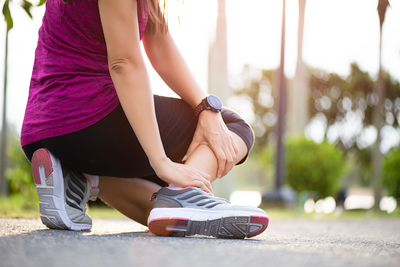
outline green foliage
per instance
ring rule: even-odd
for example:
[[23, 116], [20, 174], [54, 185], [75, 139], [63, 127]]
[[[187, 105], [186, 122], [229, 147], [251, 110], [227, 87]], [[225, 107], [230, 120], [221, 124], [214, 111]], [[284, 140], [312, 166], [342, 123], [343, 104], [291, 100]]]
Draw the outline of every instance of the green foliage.
[[32, 6], [32, 3], [28, 2], [30, 1], [24, 0], [23, 1], [22, 8], [24, 9], [27, 14], [31, 19], [33, 18], [31, 13], [30, 10]]
[[267, 144], [269, 132], [271, 132], [277, 121], [277, 113], [274, 109], [274, 96], [277, 90], [275, 78], [276, 74], [276, 70], [258, 70], [246, 65], [241, 75], [234, 78], [237, 80], [232, 80], [231, 86], [232, 86], [240, 105], [249, 103], [252, 108], [252, 112], [254, 113], [255, 121], [251, 124], [255, 132], [255, 142], [257, 145], [253, 148], [255, 152], [260, 152]]
[[[310, 69], [309, 87], [310, 91], [308, 103], [310, 117], [310, 121], [317, 117], [322, 117], [326, 119], [326, 132], [332, 126], [340, 126], [343, 122], [358, 120], [364, 128], [371, 126], [374, 108], [377, 103], [377, 95], [373, 92], [377, 82], [371, 78], [368, 72], [363, 72], [355, 63], [351, 65], [351, 73], [345, 79], [334, 73], [327, 73], [318, 69]], [[245, 65], [242, 74], [231, 79], [231, 87], [236, 92], [236, 98], [251, 105], [255, 120], [251, 123], [256, 135], [256, 145], [254, 149], [258, 152], [267, 145], [268, 137], [277, 121], [276, 106], [273, 99], [277, 93], [276, 70], [259, 70]], [[385, 117], [383, 124], [399, 127], [398, 114], [400, 110], [400, 83], [392, 78], [389, 73], [384, 73], [386, 98], [381, 109]], [[341, 135], [337, 141], [337, 145], [346, 152], [354, 151], [361, 160], [371, 157], [367, 155], [358, 155], [362, 153], [370, 153], [356, 141], [362, 133], [362, 130], [351, 135]]]
[[[370, 144], [366, 144], [362, 137], [366, 129], [372, 127], [372, 119], [374, 110], [378, 101], [377, 95], [373, 92], [377, 82], [367, 73], [361, 70], [356, 64], [352, 64], [350, 76], [344, 78], [334, 73], [328, 73], [318, 69], [310, 69], [308, 106], [310, 118], [309, 122], [315, 119], [321, 119], [326, 126], [325, 136], [331, 128], [339, 133], [335, 145], [346, 154], [355, 155], [355, 160], [360, 169], [357, 178], [362, 185], [369, 186], [372, 178], [371, 172], [372, 150]], [[231, 86], [236, 94], [235, 98], [241, 99], [237, 104], [251, 107], [254, 114], [254, 119], [251, 123], [256, 135], [254, 152], [259, 153], [264, 150], [270, 140], [276, 140], [273, 131], [277, 121], [276, 102], [273, 98], [277, 93], [276, 70], [258, 70], [246, 65], [241, 75], [231, 78]], [[399, 116], [400, 112], [400, 83], [387, 73], [384, 73], [386, 98], [380, 109], [385, 118], [381, 124], [396, 128], [400, 126]], [[348, 125], [355, 123], [360, 125], [359, 129], [350, 133], [345, 130]]]
[[[346, 153], [351, 152], [360, 166], [360, 183], [366, 186], [370, 184], [372, 177], [372, 149], [361, 141], [362, 130], [371, 127], [374, 110], [378, 102], [378, 97], [374, 92], [374, 87], [376, 87], [376, 83], [367, 72], [363, 72], [356, 64], [351, 64], [351, 74], [345, 79], [333, 73], [329, 74], [316, 69], [311, 70], [310, 85], [309, 110], [311, 118], [319, 116], [325, 117], [327, 125], [326, 130], [328, 131], [330, 127], [335, 127], [340, 133], [336, 145]], [[400, 83], [392, 78], [388, 73], [384, 73], [386, 99], [380, 109], [385, 118], [382, 122], [381, 126], [386, 125], [396, 128], [400, 125], [399, 117], [400, 109]], [[361, 124], [362, 129], [349, 135], [345, 133], [345, 129], [340, 126], [356, 122]]]
[[10, 197], [24, 198], [26, 202], [25, 206], [29, 206], [29, 208], [38, 206], [38, 199], [35, 186], [32, 175], [31, 170], [31, 166], [29, 162], [26, 158], [22, 149], [20, 145], [19, 139], [15, 138], [9, 142], [8, 150], [7, 153], [11, 161], [10, 167], [7, 168], [5, 174], [9, 184], [10, 193]]
[[[310, 85], [310, 93], [309, 106], [310, 118], [318, 114], [322, 113], [326, 118], [329, 126], [346, 119], [346, 115], [350, 113], [356, 114], [362, 122], [364, 127], [372, 124], [373, 108], [377, 102], [377, 96], [372, 92], [377, 83], [371, 79], [368, 73], [360, 70], [357, 64], [351, 64], [351, 74], [344, 80], [334, 72], [329, 74], [317, 69], [311, 70]], [[400, 83], [392, 78], [387, 72], [385, 78], [386, 98], [385, 105], [381, 108], [385, 115], [395, 118], [390, 124], [395, 127], [399, 125], [399, 121], [395, 120], [399, 108], [396, 104], [397, 99], [400, 98]], [[339, 145], [344, 145], [347, 149], [353, 146], [357, 136], [354, 136], [353, 139], [344, 144], [339, 139]]]
[[[3, 15], [7, 25], [7, 32], [13, 28], [13, 20], [11, 12], [9, 7], [9, 3], [13, 0], [5, 0], [2, 10]], [[32, 3], [26, 0], [23, 0], [21, 6], [25, 11], [27, 14], [31, 19], [33, 18], [31, 13]], [[46, 1], [47, 0], [40, 0], [39, 4], [36, 6], [40, 6], [43, 5]]]
[[396, 149], [398, 150], [392, 150], [384, 159], [382, 176], [382, 180], [381, 181], [383, 186], [387, 189], [388, 195], [398, 199], [400, 199], [400, 150]]
[[321, 197], [335, 196], [340, 189], [340, 180], [345, 170], [345, 163], [342, 156], [342, 153], [337, 150], [335, 146], [324, 142], [320, 144], [317, 144], [310, 140], [308, 140], [304, 137], [299, 138], [292, 138], [288, 140], [286, 148], [287, 146], [287, 183], [298, 192], [309, 191], [317, 191]]
[[38, 204], [35, 202], [33, 205], [32, 201], [21, 194], [15, 194], [17, 195], [12, 195], [8, 197], [4, 197], [0, 196], [0, 218], [2, 217], [11, 218], [9, 217], [18, 218], [38, 218], [40, 215]]
[[6, 22], [7, 24], [7, 31], [8, 31], [13, 28], [13, 21], [9, 7], [9, 0], [6, 0], [3, 6], [2, 11], [3, 14]]

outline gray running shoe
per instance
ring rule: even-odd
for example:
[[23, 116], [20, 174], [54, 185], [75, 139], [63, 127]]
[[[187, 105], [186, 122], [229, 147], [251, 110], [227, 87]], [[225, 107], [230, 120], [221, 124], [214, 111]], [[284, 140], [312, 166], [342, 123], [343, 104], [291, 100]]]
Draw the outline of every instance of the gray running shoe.
[[240, 239], [253, 237], [262, 233], [267, 227], [269, 222], [269, 218], [265, 212], [258, 208], [234, 205], [230, 204], [227, 200], [215, 197], [211, 194], [207, 193], [201, 189], [194, 187], [189, 187], [178, 190], [174, 190], [167, 187], [163, 187], [158, 192], [153, 194], [151, 201], [155, 199], [154, 207], [151, 212], [148, 219], [148, 227], [153, 234], [161, 236], [174, 236], [179, 237], [199, 235], [221, 238]]
[[76, 230], [89, 231], [92, 227], [92, 220], [86, 213], [86, 204], [90, 197], [94, 198], [97, 194], [99, 190], [90, 186], [90, 181], [81, 173], [72, 170], [63, 164], [46, 149], [42, 148], [34, 152], [32, 159], [32, 171], [35, 184], [36, 184], [40, 205], [41, 220], [48, 228], [55, 229]]

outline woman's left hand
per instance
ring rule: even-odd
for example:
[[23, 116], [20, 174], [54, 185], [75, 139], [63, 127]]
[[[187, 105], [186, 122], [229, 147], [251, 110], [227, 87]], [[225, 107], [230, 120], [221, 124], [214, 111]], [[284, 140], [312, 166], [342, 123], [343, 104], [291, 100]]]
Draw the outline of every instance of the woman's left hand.
[[183, 160], [185, 161], [199, 145], [205, 144], [209, 146], [216, 156], [218, 163], [218, 167], [216, 177], [221, 178], [224, 176], [233, 168], [237, 161], [237, 157], [239, 150], [232, 137], [230, 132], [224, 122], [220, 113], [213, 112], [213, 111], [206, 110], [200, 113], [196, 130], [191, 144]]

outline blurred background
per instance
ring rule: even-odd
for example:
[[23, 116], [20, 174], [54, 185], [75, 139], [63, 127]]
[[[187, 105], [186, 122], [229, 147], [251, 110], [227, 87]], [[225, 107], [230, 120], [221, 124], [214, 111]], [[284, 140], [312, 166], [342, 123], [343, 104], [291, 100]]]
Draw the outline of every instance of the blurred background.
[[[255, 145], [246, 163], [236, 168], [226, 177], [214, 183], [216, 195], [224, 197], [235, 203], [314, 214], [339, 214], [351, 210], [367, 210], [399, 214], [397, 203], [400, 195], [400, 0], [374, 0], [185, 0], [184, 6], [176, 5], [179, 1], [169, 0], [169, 25], [171, 33], [195, 76], [205, 91], [219, 96], [226, 106], [239, 112], [253, 127], [256, 139]], [[28, 163], [20, 147], [19, 138], [29, 87], [38, 32], [45, 9], [44, 0], [1, 0], [3, 18], [0, 22], [0, 77], [2, 109], [0, 155], [0, 216], [14, 216], [13, 211], [38, 213], [38, 199]], [[169, 96], [176, 96], [163, 82], [147, 62], [154, 93]]]

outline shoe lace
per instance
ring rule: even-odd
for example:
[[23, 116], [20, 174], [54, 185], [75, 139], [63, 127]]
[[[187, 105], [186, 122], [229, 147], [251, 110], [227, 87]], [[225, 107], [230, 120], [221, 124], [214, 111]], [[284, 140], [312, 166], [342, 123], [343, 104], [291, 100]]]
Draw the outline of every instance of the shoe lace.
[[221, 197], [217, 197], [212, 194], [205, 191], [203, 192], [208, 195], [210, 198], [221, 201], [222, 202], [224, 202], [230, 204], [231, 202], [226, 199]]

